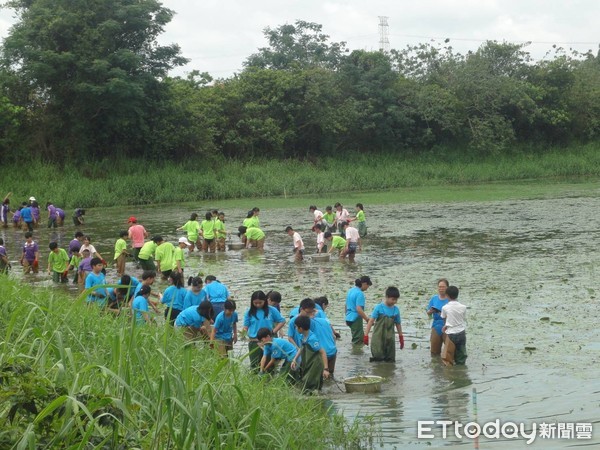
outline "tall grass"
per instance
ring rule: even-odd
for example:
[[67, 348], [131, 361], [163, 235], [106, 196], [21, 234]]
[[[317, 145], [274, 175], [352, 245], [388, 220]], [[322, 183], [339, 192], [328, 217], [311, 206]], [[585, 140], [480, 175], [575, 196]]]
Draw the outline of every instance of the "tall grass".
[[51, 290], [36, 290], [27, 286], [19, 286], [2, 275], [0, 290], [0, 448], [124, 448], [164, 449], [263, 448], [360, 448], [364, 443], [362, 435], [369, 436], [368, 430], [359, 430], [357, 425], [348, 426], [340, 416], [331, 415], [320, 399], [301, 397], [283, 381], [263, 379], [251, 374], [239, 359], [220, 359], [210, 348], [194, 344], [186, 345], [178, 332], [167, 326], [136, 327], [125, 317], [112, 317]]
[[178, 164], [133, 160], [95, 162], [79, 167], [58, 167], [38, 162], [32, 162], [23, 167], [1, 167], [0, 174], [3, 188], [14, 193], [13, 200], [22, 201], [33, 195], [45, 201], [52, 200], [56, 205], [73, 208], [78, 206], [89, 207], [194, 201], [206, 200], [290, 195], [323, 194], [338, 192], [383, 190], [396, 188], [536, 179], [593, 176], [600, 176], [600, 144], [590, 144], [581, 147], [540, 152], [516, 152], [512, 155], [496, 156], [483, 159], [472, 159], [464, 155], [448, 153], [438, 155], [430, 154], [412, 157], [385, 154], [381, 155], [351, 154], [344, 158], [323, 158], [312, 162], [291, 160], [257, 160], [244, 162], [235, 160], [187, 161]]

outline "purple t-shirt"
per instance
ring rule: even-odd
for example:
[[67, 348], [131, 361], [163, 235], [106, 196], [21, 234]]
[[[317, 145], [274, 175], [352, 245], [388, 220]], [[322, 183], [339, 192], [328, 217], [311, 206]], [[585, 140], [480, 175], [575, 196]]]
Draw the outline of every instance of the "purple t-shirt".
[[79, 271], [91, 272], [92, 270], [91, 261], [92, 257], [87, 257], [89, 258], [84, 258], [80, 263], [79, 267]]
[[23, 247], [24, 257], [28, 262], [33, 262], [35, 259], [35, 253], [38, 252], [39, 248], [37, 243], [33, 241], [32, 240], [31, 244], [25, 243]]
[[13, 217], [12, 219], [13, 223], [18, 223], [21, 217], [21, 212], [20, 210], [16, 210], [14, 213]]
[[82, 245], [80, 241], [76, 239], [72, 239], [74, 240], [70, 241], [68, 249], [69, 257], [72, 257], [73, 253], [78, 253]]
[[40, 211], [39, 207], [33, 206], [30, 207], [31, 211], [31, 212], [36, 221], [39, 222], [40, 216]]
[[0, 220], [5, 223], [8, 221], [9, 205], [4, 203], [1, 205], [0, 214]]
[[55, 208], [52, 204], [50, 205], [49, 205], [47, 209], [49, 214], [49, 219], [55, 219], [57, 218], [56, 207]]
[[57, 216], [63, 219], [65, 218], [65, 214], [64, 210], [60, 208], [56, 208], [56, 210]]
[[0, 245], [0, 256], [7, 257], [7, 255], [5, 247]]

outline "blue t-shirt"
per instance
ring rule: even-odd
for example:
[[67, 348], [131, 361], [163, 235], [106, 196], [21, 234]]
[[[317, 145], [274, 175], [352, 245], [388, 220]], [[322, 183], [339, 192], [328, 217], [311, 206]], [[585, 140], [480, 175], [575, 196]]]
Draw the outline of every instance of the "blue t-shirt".
[[303, 345], [307, 345], [314, 351], [318, 351], [322, 348], [320, 343], [315, 334], [311, 331], [310, 330], [306, 338], [302, 341]]
[[[88, 289], [96, 286], [105, 284], [105, 275], [102, 273], [95, 274], [94, 272], [90, 272], [87, 276], [85, 280], [85, 288]], [[93, 292], [102, 294], [103, 298], [91, 295], [91, 292], [87, 298], [87, 302], [98, 302], [98, 304], [103, 305], [106, 301], [106, 290], [102, 288], [93, 291]]]
[[30, 207], [23, 207], [21, 210], [21, 219], [24, 220], [22, 221], [27, 223], [29, 222], [33, 222], [33, 215]]
[[136, 324], [141, 325], [146, 324], [143, 314], [143, 312], [149, 312], [149, 306], [147, 298], [140, 296], [136, 296], [132, 303], [132, 307], [135, 317]]
[[353, 322], [362, 317], [357, 313], [357, 306], [361, 306], [364, 311], [366, 301], [365, 296], [362, 290], [359, 287], [355, 286], [348, 291], [346, 302], [346, 316], [345, 320], [349, 322]]
[[197, 310], [199, 308], [196, 306], [192, 306], [183, 310], [177, 317], [175, 321], [175, 325], [181, 327], [193, 327], [200, 328], [204, 323], [207, 319], [199, 314]]
[[271, 357], [272, 359], [279, 360], [285, 359], [288, 362], [292, 362], [296, 355], [297, 351], [296, 347], [287, 340], [280, 338], [273, 338], [272, 343], [265, 345], [263, 349], [263, 355], [267, 357]]
[[235, 310], [230, 317], [226, 316], [224, 310], [217, 315], [214, 325], [215, 331], [215, 338], [220, 340], [227, 341], [231, 341], [233, 336], [233, 324], [238, 322], [238, 315]]
[[374, 309], [370, 317], [376, 320], [381, 316], [386, 316], [394, 318], [394, 323], [398, 324], [401, 323], [401, 320], [399, 308], [395, 305], [391, 307], [388, 306], [383, 303], [379, 303]]
[[[130, 276], [131, 280], [129, 284], [125, 285], [123, 285], [123, 288], [127, 286], [128, 288], [126, 293], [125, 294], [125, 298], [127, 299], [132, 296], [135, 297], [141, 288], [141, 283], [136, 277]], [[117, 283], [118, 285], [122, 284], [120, 278]]]
[[443, 307], [448, 303], [448, 298], [441, 300], [437, 294], [430, 299], [427, 310], [431, 309], [432, 307], [438, 310], [438, 312], [434, 312], [432, 316], [433, 320], [432, 321], [432, 329], [433, 327], [440, 336], [442, 333], [442, 329], [446, 321], [441, 317], [441, 311]]
[[183, 310], [193, 306], [199, 306], [202, 301], [206, 299], [206, 293], [204, 289], [195, 294], [192, 290], [187, 290], [184, 300], [183, 305]]
[[203, 289], [209, 300], [213, 303], [221, 303], [226, 301], [230, 294], [226, 286], [219, 282], [215, 280], [207, 284]]
[[182, 311], [184, 308], [184, 301], [188, 291], [182, 287], [170, 286], [164, 291], [161, 302], [172, 308], [176, 310]]
[[273, 331], [275, 323], [284, 323], [285, 320], [277, 309], [271, 306], [268, 306], [269, 312], [266, 318], [265, 315], [264, 310], [261, 309], [256, 311], [256, 316], [250, 316], [249, 309], [245, 312], [244, 319], [244, 326], [248, 328], [248, 336], [253, 339], [255, 339], [260, 328], [267, 328]]
[[322, 318], [316, 318], [311, 320], [311, 330], [317, 338], [321, 346], [325, 351], [328, 358], [332, 357], [337, 354], [337, 349], [335, 341], [335, 337], [332, 329], [329, 320]]

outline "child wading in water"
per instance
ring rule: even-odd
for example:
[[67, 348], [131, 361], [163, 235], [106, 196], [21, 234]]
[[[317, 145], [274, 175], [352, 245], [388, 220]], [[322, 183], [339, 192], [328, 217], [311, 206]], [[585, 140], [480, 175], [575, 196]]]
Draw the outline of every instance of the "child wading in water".
[[329, 370], [327, 364], [327, 356], [325, 351], [321, 346], [315, 334], [310, 331], [311, 325], [311, 319], [306, 316], [297, 316], [295, 322], [296, 331], [302, 335], [302, 346], [300, 350], [293, 359], [291, 366], [291, 370], [297, 370], [298, 365], [297, 361], [299, 356], [301, 358], [300, 369], [300, 382], [303, 392], [308, 392], [321, 389], [324, 378], [329, 378]]
[[369, 345], [369, 332], [373, 327], [373, 336], [371, 342], [371, 361], [378, 361], [395, 362], [395, 335], [394, 328], [396, 328], [399, 337], [400, 349], [404, 349], [404, 339], [402, 331], [400, 313], [399, 309], [396, 305], [399, 297], [399, 290], [395, 287], [387, 287], [385, 294], [385, 299], [375, 307], [368, 322], [364, 337], [364, 344]]
[[267, 328], [262, 328], [257, 332], [257, 337], [259, 345], [263, 350], [263, 356], [260, 365], [260, 372], [263, 373], [274, 371], [279, 361], [283, 361], [278, 374], [285, 377], [287, 381], [292, 382], [296, 379], [290, 372], [291, 364], [297, 353], [296, 347], [286, 339], [274, 337], [272, 331]]
[[446, 336], [445, 341], [445, 347], [442, 356], [442, 360], [445, 365], [464, 365], [467, 359], [466, 344], [466, 313], [467, 307], [458, 301], [459, 289], [455, 286], [449, 286], [446, 291], [449, 300], [447, 304], [442, 308], [441, 317], [446, 320], [443, 330]]

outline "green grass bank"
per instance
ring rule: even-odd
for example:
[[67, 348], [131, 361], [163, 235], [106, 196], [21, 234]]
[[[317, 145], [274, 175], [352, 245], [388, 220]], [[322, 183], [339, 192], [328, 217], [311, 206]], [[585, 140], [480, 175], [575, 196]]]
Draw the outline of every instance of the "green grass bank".
[[111, 317], [51, 289], [32, 289], [0, 275], [0, 448], [32, 449], [36, 448], [177, 449], [250, 448], [362, 448], [371, 444], [368, 424], [348, 426], [341, 416], [330, 414], [321, 399], [303, 396], [282, 382], [252, 375], [240, 360], [219, 358], [211, 349], [196, 345], [185, 345], [181, 335], [168, 326], [135, 327], [124, 317]]
[[40, 162], [31, 162], [18, 167], [4, 166], [0, 169], [3, 193], [13, 191], [13, 207], [33, 194], [45, 205], [47, 199], [62, 207], [97, 207], [250, 198], [283, 197], [287, 198], [316, 196], [321, 197], [334, 193], [381, 191], [396, 189], [439, 188], [444, 190], [452, 186], [467, 186], [500, 182], [530, 182], [534, 180], [548, 184], [570, 180], [600, 177], [600, 143], [573, 148], [549, 150], [543, 153], [533, 152], [517, 152], [511, 155], [475, 159], [446, 153], [441, 156], [400, 157], [392, 155], [349, 155], [345, 158], [324, 158], [309, 162], [293, 160], [280, 161], [268, 160], [237, 161], [231, 160], [164, 162], [133, 160], [120, 161], [108, 160], [77, 166], [58, 167]]

